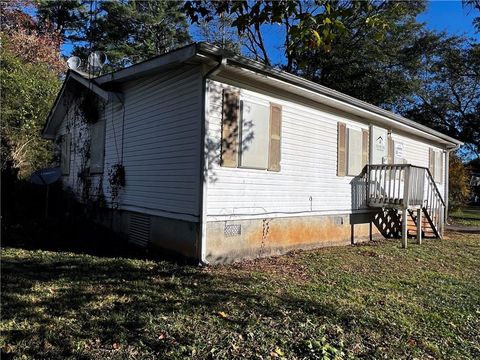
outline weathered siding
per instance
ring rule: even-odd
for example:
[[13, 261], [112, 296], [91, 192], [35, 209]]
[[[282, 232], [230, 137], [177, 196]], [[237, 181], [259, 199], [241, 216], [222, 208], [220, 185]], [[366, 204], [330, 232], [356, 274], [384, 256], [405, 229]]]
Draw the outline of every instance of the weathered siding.
[[[351, 176], [337, 177], [337, 122], [341, 121], [356, 130], [369, 129], [368, 122], [352, 115], [339, 113], [338, 111], [328, 111], [321, 107], [316, 108], [299, 104], [273, 95], [241, 89], [242, 98], [266, 105], [271, 102], [281, 105], [283, 110], [281, 144], [281, 172], [235, 168], [219, 167], [222, 108], [222, 89], [231, 87], [217, 81], [210, 81], [207, 98], [208, 122], [207, 142], [209, 150], [208, 158], [209, 162], [207, 201], [207, 216], [210, 221], [245, 218], [298, 216], [336, 214], [346, 214], [358, 211], [366, 211], [353, 200], [362, 196], [357, 193], [364, 191], [362, 180]], [[408, 160], [417, 165], [428, 167], [428, 144], [401, 136], [406, 146]]]
[[[89, 125], [84, 122], [74, 101], [69, 108], [57, 132], [57, 143], [60, 136], [68, 134], [71, 136], [69, 169], [69, 175], [62, 175], [62, 181], [65, 188], [69, 190], [79, 200], [83, 202], [88, 199], [95, 200], [103, 193], [102, 184], [103, 175], [99, 174], [88, 176], [78, 176], [81, 174], [88, 174], [88, 170], [90, 165], [88, 150], [91, 135]], [[103, 121], [105, 115], [101, 112], [99, 121]]]
[[[124, 94], [124, 103], [109, 103], [105, 105], [104, 118], [106, 123], [104, 168], [103, 175], [91, 176], [92, 184], [101, 184], [106, 203], [115, 208], [185, 220], [194, 220], [198, 219], [199, 205], [200, 143], [202, 99], [202, 80], [200, 67], [183, 66], [163, 73], [129, 82], [119, 89]], [[75, 190], [78, 196], [81, 192], [78, 175], [81, 164], [80, 150], [84, 141], [77, 136], [72, 137], [71, 171], [69, 176], [64, 176], [64, 183]], [[126, 184], [117, 198], [113, 200], [109, 179], [109, 173], [114, 165], [121, 163], [123, 158]], [[72, 106], [58, 132], [59, 136], [66, 131], [68, 123], [71, 132], [76, 133], [85, 125], [72, 124], [76, 121]]]

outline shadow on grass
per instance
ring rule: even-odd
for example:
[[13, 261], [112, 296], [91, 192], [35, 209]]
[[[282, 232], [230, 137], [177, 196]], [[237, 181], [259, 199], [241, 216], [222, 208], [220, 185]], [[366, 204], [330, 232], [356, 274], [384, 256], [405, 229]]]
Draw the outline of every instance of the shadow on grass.
[[138, 259], [167, 260], [175, 262], [185, 263], [186, 260], [168, 253], [157, 252], [134, 245], [105, 227], [96, 224], [84, 218], [72, 219], [34, 219], [30, 222], [24, 221], [20, 224], [9, 225], [2, 228], [2, 247], [11, 247], [28, 250], [41, 250], [57, 252], [69, 252], [77, 254], [86, 254], [101, 257], [120, 257], [132, 259]]
[[[30, 357], [63, 358], [67, 357], [104, 358], [116, 354], [121, 358], [134, 348], [141, 349], [143, 356], [173, 354], [180, 357], [185, 349], [197, 346], [209, 346], [209, 341], [223, 341], [212, 335], [220, 325], [223, 332], [244, 334], [246, 327], [263, 319], [274, 319], [275, 323], [281, 323], [286, 310], [305, 313], [309, 316], [320, 316], [350, 318], [348, 314], [338, 314], [337, 309], [288, 294], [255, 290], [265, 280], [231, 272], [219, 273], [163, 261], [144, 261], [81, 255], [71, 253], [21, 252], [5, 247], [2, 262], [2, 323], [9, 324], [3, 334], [5, 343], [13, 346], [12, 351], [3, 356], [24, 354]], [[235, 316], [219, 317], [218, 312], [233, 304], [237, 312]], [[121, 344], [122, 348], [115, 348], [116, 344]]]

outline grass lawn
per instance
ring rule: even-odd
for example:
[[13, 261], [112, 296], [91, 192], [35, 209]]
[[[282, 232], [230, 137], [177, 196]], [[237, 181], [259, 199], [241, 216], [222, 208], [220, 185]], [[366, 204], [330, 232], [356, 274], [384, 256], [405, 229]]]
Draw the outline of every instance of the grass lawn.
[[463, 209], [450, 213], [451, 218], [455, 224], [469, 226], [475, 226], [480, 227], [480, 207], [468, 207]]
[[2, 248], [1, 339], [2, 358], [96, 359], [243, 358], [320, 359], [324, 358], [423, 359], [480, 359], [480, 235], [449, 233], [444, 241], [428, 240], [421, 246], [413, 244], [406, 250], [401, 249], [399, 241], [384, 241], [361, 246], [329, 248], [226, 266], [202, 268], [162, 261], [82, 254], [78, 251], [53, 251], [8, 247]]

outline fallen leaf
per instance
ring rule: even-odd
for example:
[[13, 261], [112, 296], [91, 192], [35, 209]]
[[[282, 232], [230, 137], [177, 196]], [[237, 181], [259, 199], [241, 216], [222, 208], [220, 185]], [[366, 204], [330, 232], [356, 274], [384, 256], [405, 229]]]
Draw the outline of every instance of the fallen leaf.
[[227, 318], [228, 317], [226, 313], [223, 311], [219, 311], [218, 314], [220, 316], [223, 318]]

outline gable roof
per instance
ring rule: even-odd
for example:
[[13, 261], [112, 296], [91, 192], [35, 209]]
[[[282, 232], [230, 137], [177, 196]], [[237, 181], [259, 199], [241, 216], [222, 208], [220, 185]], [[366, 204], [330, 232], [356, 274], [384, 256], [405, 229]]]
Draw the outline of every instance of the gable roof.
[[[457, 147], [463, 144], [461, 141], [389, 111], [324, 86], [275, 68], [264, 65], [264, 64], [230, 52], [210, 44], [201, 42], [191, 44], [186, 46], [144, 61], [123, 69], [106, 74], [90, 80], [83, 78], [84, 82], [93, 83], [100, 90], [104, 90], [111, 96], [107, 89], [114, 89], [118, 84], [138, 78], [170, 69], [183, 64], [205, 64], [213, 68], [217, 66], [240, 71], [245, 76], [288, 91], [335, 108], [355, 114], [368, 119], [372, 118], [386, 126], [401, 128], [416, 135], [444, 144], [449, 148]], [[44, 137], [51, 138], [52, 134], [54, 119], [58, 118], [61, 113], [57, 114], [57, 103], [64, 93], [67, 81], [71, 78], [80, 83], [79, 75], [73, 76], [70, 70], [47, 120], [43, 133]]]
[[105, 90], [96, 84], [95, 79], [88, 79], [84, 74], [72, 70], [68, 70], [64, 81], [61, 88], [47, 117], [47, 120], [42, 131], [42, 136], [47, 139], [53, 139], [55, 135], [55, 131], [61, 123], [68, 110], [70, 105], [66, 97], [66, 94], [76, 88], [83, 88], [88, 89], [104, 100], [107, 101], [121, 101], [122, 99], [120, 94]]

